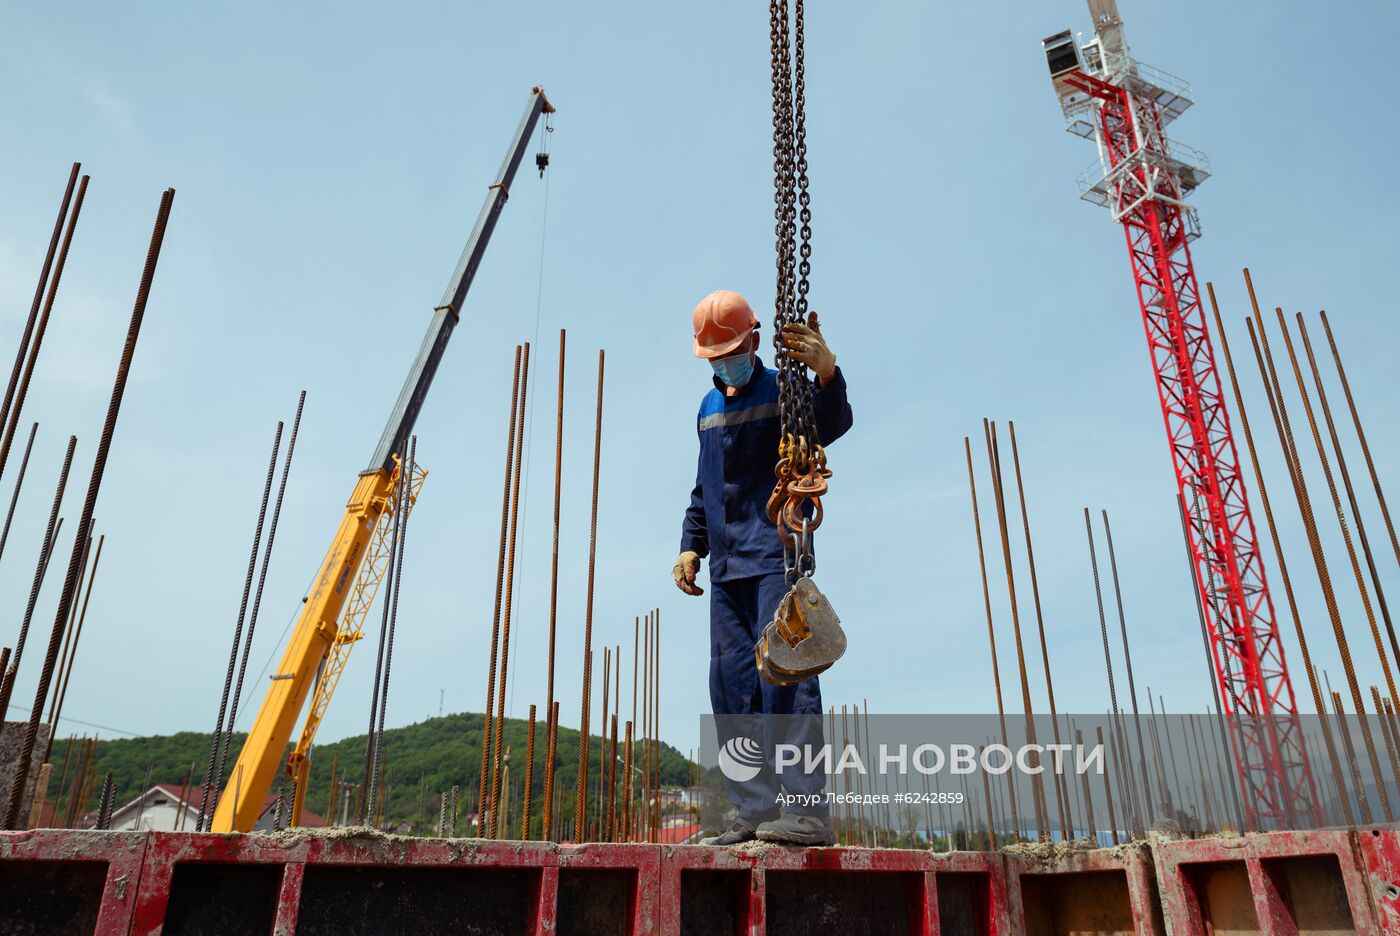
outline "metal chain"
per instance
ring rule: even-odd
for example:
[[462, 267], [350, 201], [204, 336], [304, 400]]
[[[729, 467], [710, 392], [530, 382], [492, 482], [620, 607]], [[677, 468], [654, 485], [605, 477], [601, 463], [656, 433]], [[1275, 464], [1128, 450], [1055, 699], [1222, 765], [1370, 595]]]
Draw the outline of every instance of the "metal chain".
[[[786, 324], [803, 324], [807, 321], [811, 247], [811, 216], [805, 124], [805, 75], [804, 0], [793, 0], [793, 14], [790, 22], [788, 0], [770, 0], [770, 31], [772, 70], [776, 283], [773, 345], [777, 372], [780, 418], [780, 442], [776, 488], [768, 511], [777, 524], [784, 547], [785, 566], [790, 584], [798, 575], [812, 575], [815, 570], [809, 534], [820, 522], [820, 496], [792, 494], [788, 485], [800, 475], [827, 474], [813, 410], [814, 389], [805, 365], [789, 356], [781, 332]], [[801, 511], [784, 509], [781, 502], [808, 498], [812, 498], [815, 518], [806, 507]]]

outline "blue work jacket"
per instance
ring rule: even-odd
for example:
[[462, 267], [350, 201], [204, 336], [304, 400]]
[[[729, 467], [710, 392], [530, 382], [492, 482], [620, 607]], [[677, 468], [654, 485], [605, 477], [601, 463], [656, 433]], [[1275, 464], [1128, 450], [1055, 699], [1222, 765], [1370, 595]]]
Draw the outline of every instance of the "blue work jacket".
[[[766, 517], [766, 505], [773, 488], [780, 431], [777, 372], [758, 361], [752, 379], [733, 396], [725, 395], [725, 386], [717, 377], [701, 404], [697, 419], [699, 450], [697, 478], [683, 522], [680, 549], [710, 557], [710, 580], [716, 582], [784, 572], [783, 549], [775, 527]], [[839, 367], [830, 381], [815, 390], [813, 408], [821, 443], [826, 446], [846, 433], [854, 422], [844, 379]]]

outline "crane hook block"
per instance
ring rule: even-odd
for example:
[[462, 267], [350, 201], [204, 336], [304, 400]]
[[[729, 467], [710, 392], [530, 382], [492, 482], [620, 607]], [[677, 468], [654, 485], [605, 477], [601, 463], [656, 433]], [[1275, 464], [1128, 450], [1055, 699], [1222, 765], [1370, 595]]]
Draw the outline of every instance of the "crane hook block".
[[546, 169], [549, 164], [549, 154], [546, 152], [540, 152], [535, 155], [535, 164], [539, 172], [540, 178], [542, 178]]

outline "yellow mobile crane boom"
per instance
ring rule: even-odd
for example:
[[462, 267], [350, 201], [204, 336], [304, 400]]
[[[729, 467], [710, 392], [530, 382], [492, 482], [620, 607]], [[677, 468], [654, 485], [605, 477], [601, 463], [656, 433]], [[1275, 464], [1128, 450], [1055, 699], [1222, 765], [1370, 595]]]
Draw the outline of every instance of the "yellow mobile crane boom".
[[554, 111], [541, 87], [532, 91], [523, 117], [431, 323], [368, 467], [360, 474], [341, 521], [245, 743], [227, 778], [228, 784], [217, 803], [210, 828], [215, 832], [250, 831], [256, 822], [308, 695], [314, 693], [312, 709], [286, 767], [297, 782], [292, 824], [299, 822], [308, 778], [310, 746], [350, 650], [361, 635], [363, 623], [387, 563], [387, 525], [393, 493], [398, 483], [410, 483], [410, 506], [422, 482], [421, 473], [403, 479], [402, 460], [410, 436], [465, 299], [539, 118]]

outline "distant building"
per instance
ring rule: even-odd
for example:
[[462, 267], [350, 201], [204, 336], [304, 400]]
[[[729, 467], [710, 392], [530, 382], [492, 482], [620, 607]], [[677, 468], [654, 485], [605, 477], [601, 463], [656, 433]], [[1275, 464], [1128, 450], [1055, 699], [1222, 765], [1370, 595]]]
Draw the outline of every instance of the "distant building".
[[[156, 784], [144, 793], [113, 811], [110, 829], [122, 830], [195, 831], [198, 821], [202, 787], [190, 787], [181, 799], [181, 785]], [[274, 831], [277, 796], [266, 797], [254, 831]], [[328, 824], [319, 815], [303, 810], [302, 825], [308, 827], [323, 827]], [[284, 804], [282, 820], [284, 827], [290, 815], [290, 801]], [[95, 817], [89, 816], [89, 826]]]
[[656, 840], [661, 844], [694, 844], [702, 834], [704, 828], [698, 823], [675, 823], [666, 825], [656, 830]]

